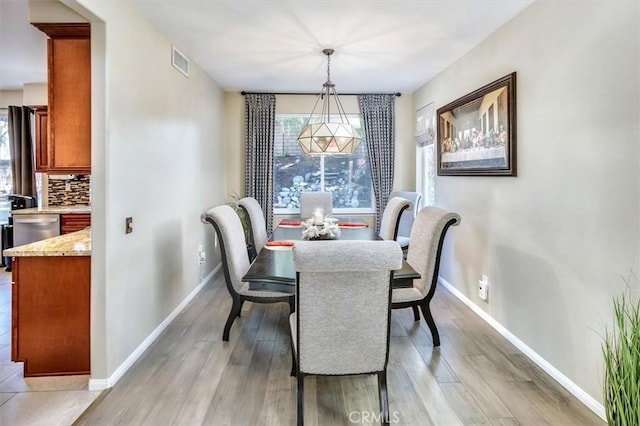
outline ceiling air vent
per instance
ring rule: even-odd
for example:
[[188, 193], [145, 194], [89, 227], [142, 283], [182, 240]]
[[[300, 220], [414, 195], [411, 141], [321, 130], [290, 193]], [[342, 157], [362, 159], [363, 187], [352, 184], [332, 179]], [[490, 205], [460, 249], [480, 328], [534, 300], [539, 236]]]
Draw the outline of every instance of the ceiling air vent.
[[189, 76], [189, 61], [186, 56], [179, 51], [175, 46], [172, 46], [172, 65], [187, 77]]

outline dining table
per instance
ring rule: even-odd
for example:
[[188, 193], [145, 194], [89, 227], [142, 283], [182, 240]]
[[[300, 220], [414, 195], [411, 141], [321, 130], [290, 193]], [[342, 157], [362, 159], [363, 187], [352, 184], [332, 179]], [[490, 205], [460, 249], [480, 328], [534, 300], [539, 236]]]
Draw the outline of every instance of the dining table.
[[[266, 245], [258, 254], [251, 264], [243, 278], [243, 282], [248, 282], [250, 290], [276, 291], [295, 294], [296, 274], [293, 258], [292, 245], [297, 241], [302, 241], [302, 220], [282, 220], [275, 229]], [[338, 225], [340, 229], [340, 235], [335, 239], [340, 240], [381, 240], [380, 236], [361, 218], [349, 218], [338, 218]], [[394, 271], [392, 284], [394, 288], [412, 287], [414, 279], [420, 278], [420, 274], [416, 271], [403, 259], [402, 268]]]

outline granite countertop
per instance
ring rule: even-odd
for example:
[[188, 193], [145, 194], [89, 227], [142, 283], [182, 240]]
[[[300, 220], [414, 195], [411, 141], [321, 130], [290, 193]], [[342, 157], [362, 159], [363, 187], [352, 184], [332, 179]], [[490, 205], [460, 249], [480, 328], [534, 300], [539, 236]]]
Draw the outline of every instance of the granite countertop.
[[91, 256], [91, 229], [88, 227], [83, 230], [20, 246], [4, 250], [2, 255], [15, 257], [28, 256]]
[[76, 205], [74, 206], [56, 206], [42, 207], [13, 210], [11, 212], [12, 215], [27, 214], [91, 214], [91, 206], [85, 205]]

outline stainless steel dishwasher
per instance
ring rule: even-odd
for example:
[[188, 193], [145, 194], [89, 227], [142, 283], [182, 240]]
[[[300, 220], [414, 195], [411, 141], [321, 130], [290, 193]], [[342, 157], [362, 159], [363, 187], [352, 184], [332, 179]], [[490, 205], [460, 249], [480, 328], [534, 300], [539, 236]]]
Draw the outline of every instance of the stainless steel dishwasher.
[[13, 246], [15, 247], [26, 244], [46, 239], [60, 235], [60, 215], [56, 214], [13, 214]]

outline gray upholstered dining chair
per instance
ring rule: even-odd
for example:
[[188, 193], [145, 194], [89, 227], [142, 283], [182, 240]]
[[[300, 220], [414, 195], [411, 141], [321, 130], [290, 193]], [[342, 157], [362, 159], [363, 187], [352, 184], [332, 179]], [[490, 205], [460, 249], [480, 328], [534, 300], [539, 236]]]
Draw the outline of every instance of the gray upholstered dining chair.
[[295, 308], [295, 294], [271, 291], [251, 290], [248, 283], [242, 281], [242, 278], [249, 268], [250, 264], [244, 237], [244, 233], [240, 219], [234, 209], [227, 205], [222, 205], [208, 210], [205, 214], [205, 221], [211, 224], [214, 228], [219, 240], [226, 286], [232, 298], [232, 307], [225, 325], [223, 333], [223, 340], [228, 342], [230, 330], [235, 318], [239, 317], [243, 305], [245, 301], [257, 303], [270, 303], [285, 302], [289, 304], [291, 313]]
[[412, 209], [412, 203], [407, 199], [399, 197], [390, 198], [384, 210], [382, 215], [379, 234], [382, 239], [395, 241], [398, 233], [401, 215], [408, 209]]
[[262, 249], [268, 240], [267, 230], [264, 213], [260, 205], [256, 199], [252, 197], [244, 197], [238, 201], [238, 206], [245, 211], [249, 219], [250, 227], [249, 247], [247, 248], [249, 255], [249, 260], [252, 261]]
[[408, 248], [410, 241], [410, 233], [416, 216], [421, 206], [422, 194], [418, 192], [402, 191], [393, 191], [388, 198], [399, 197], [407, 199], [412, 203], [413, 209], [403, 211], [398, 228], [398, 232], [396, 238], [395, 238], [405, 252]]
[[409, 247], [407, 255], [407, 261], [412, 268], [420, 274], [421, 278], [413, 280], [413, 287], [405, 288], [393, 288], [392, 309], [412, 307], [415, 321], [420, 321], [418, 307], [419, 307], [431, 332], [434, 347], [440, 345], [439, 334], [430, 310], [430, 303], [436, 290], [442, 249], [446, 233], [450, 226], [459, 224], [461, 220], [460, 216], [456, 213], [432, 206], [428, 206], [418, 211], [410, 236], [412, 242]]
[[296, 292], [297, 302], [296, 313], [290, 316], [290, 325], [292, 352], [292, 375], [297, 375], [297, 425], [303, 425], [304, 377], [308, 375], [340, 375], [377, 374], [380, 408], [384, 424], [389, 424], [389, 414], [386, 379], [389, 345], [390, 314], [392, 270], [402, 268], [402, 251], [395, 241], [307, 241], [297, 242], [293, 249], [293, 254], [296, 271]]
[[332, 214], [332, 202], [333, 194], [330, 192], [302, 192], [300, 200], [300, 216], [303, 220], [312, 216], [316, 208], [322, 208], [325, 216]]

